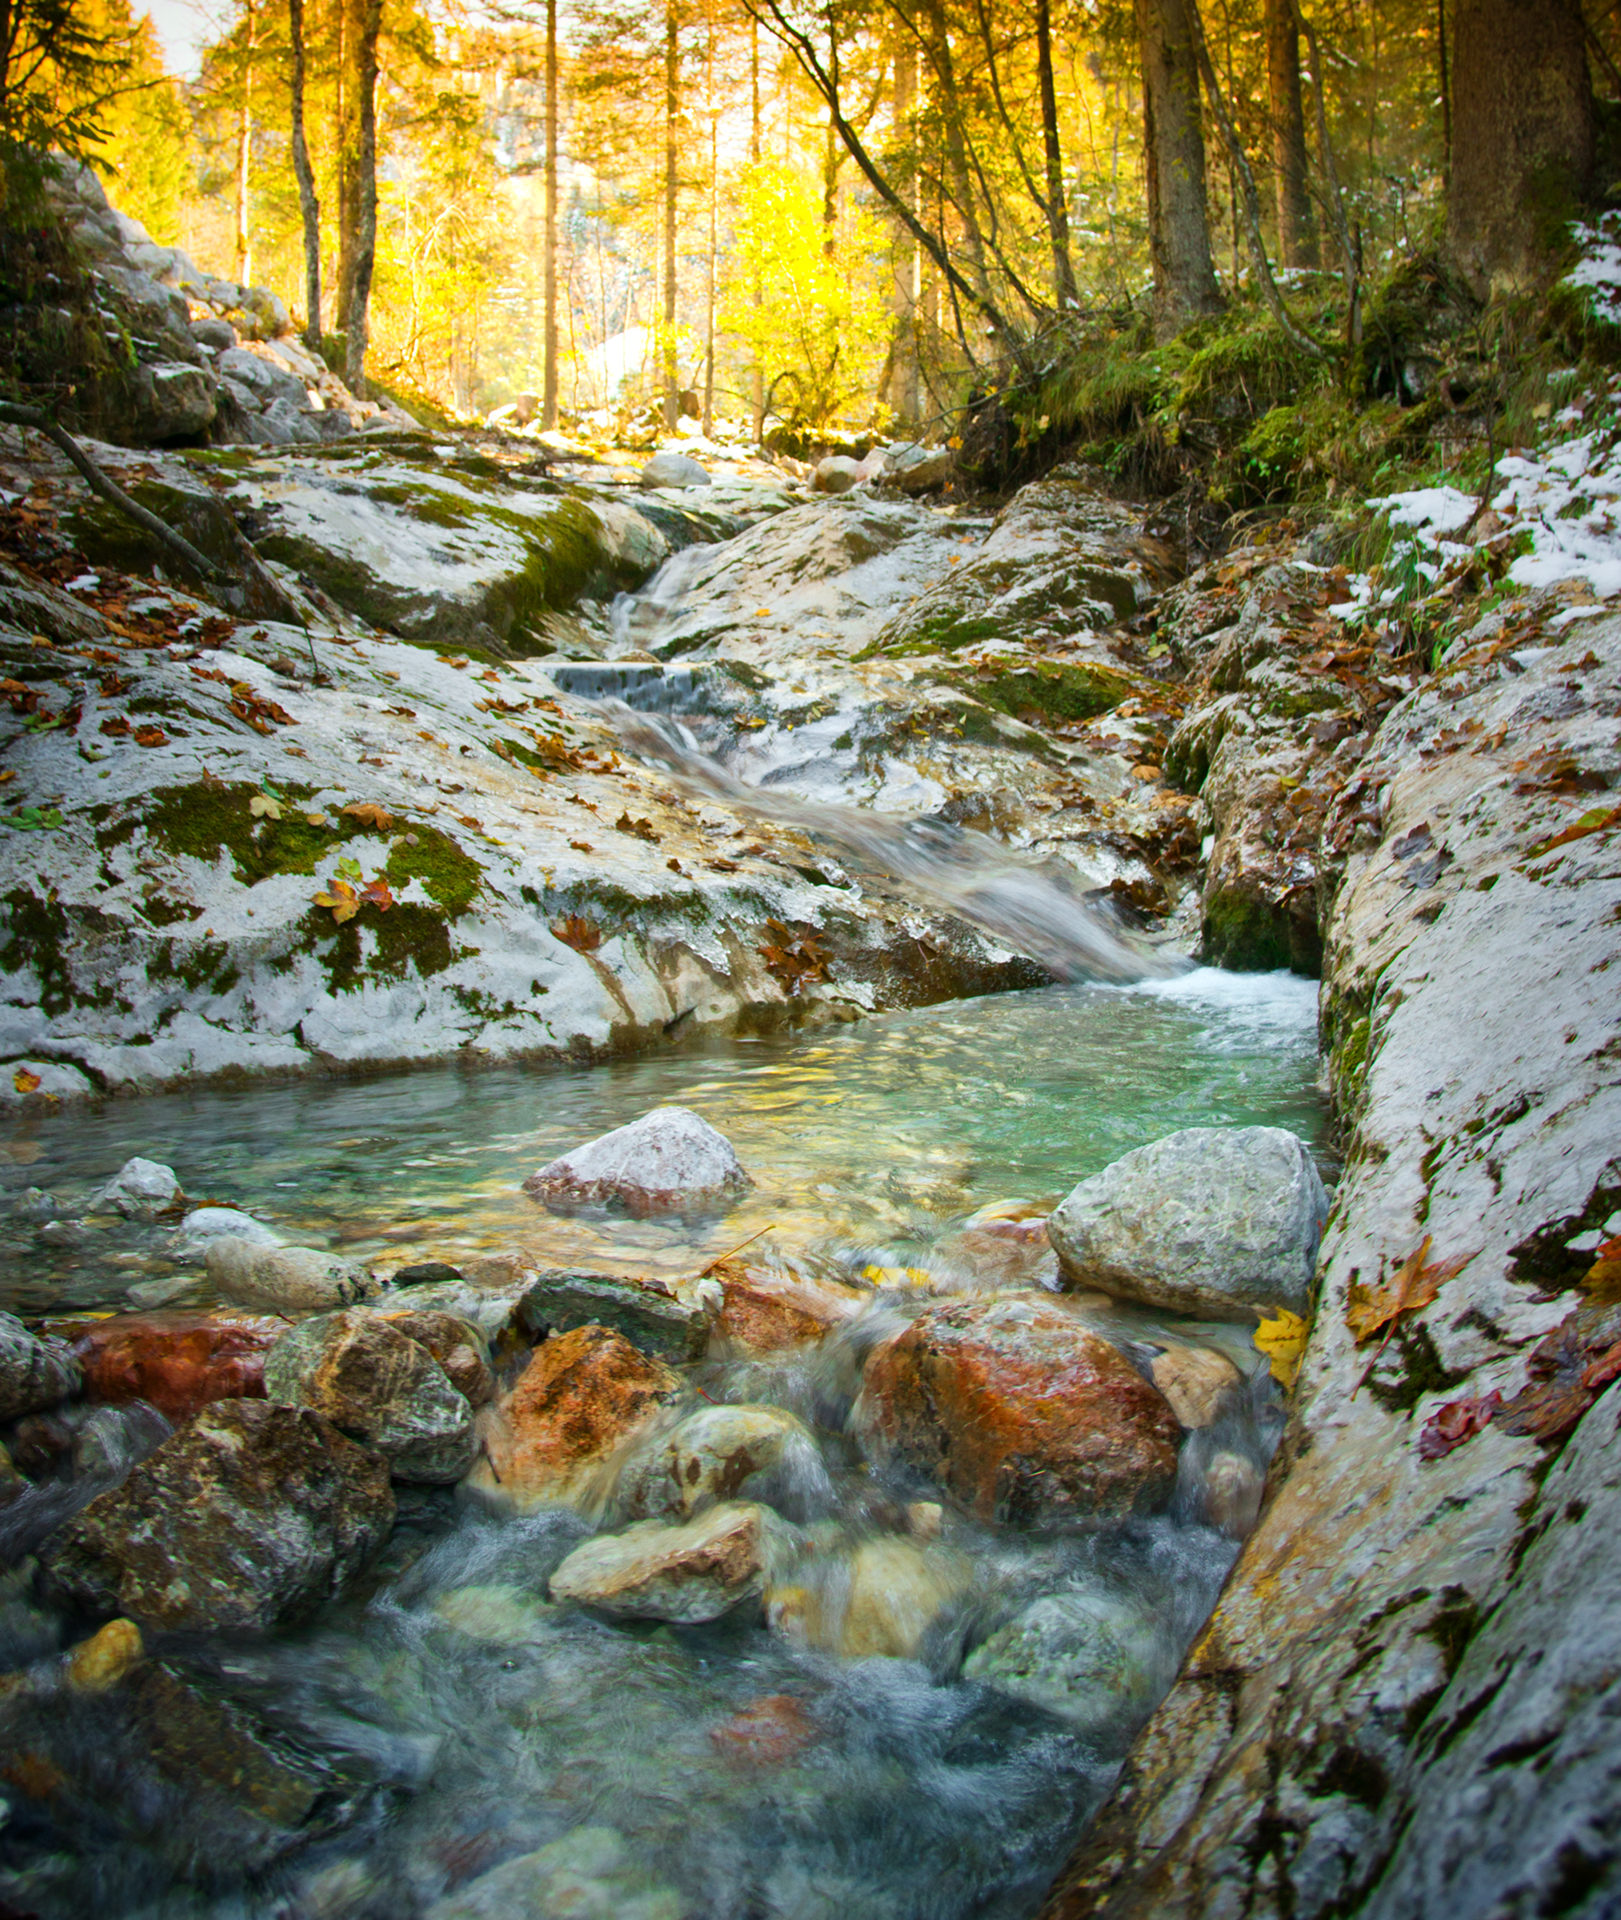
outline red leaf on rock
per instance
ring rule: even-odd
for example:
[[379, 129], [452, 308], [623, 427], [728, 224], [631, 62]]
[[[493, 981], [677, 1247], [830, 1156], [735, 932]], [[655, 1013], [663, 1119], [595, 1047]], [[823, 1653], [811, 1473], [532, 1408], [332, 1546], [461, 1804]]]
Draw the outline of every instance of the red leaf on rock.
[[1447, 1403], [1425, 1424], [1418, 1443], [1419, 1456], [1426, 1461], [1440, 1459], [1485, 1428], [1502, 1406], [1501, 1394], [1495, 1389], [1486, 1395]]

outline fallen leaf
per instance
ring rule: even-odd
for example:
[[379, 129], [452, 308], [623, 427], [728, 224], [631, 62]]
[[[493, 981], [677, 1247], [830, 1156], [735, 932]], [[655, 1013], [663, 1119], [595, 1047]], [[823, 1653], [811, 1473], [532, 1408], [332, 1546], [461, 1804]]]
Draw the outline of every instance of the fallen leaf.
[[280, 801], [264, 793], [258, 793], [249, 799], [249, 813], [256, 818], [267, 818], [273, 821], [279, 821], [283, 816], [284, 810]]
[[16, 769], [7, 769], [0, 772], [0, 785], [7, 784], [16, 778]]
[[1421, 1458], [1428, 1461], [1442, 1458], [1486, 1427], [1503, 1407], [1500, 1393], [1495, 1389], [1485, 1395], [1446, 1403], [1427, 1422], [1420, 1435], [1417, 1449]]
[[601, 929], [591, 920], [576, 914], [570, 914], [561, 921], [552, 925], [550, 930], [559, 941], [582, 953], [594, 952], [601, 944], [602, 936]]
[[341, 814], [353, 817], [361, 823], [386, 832], [392, 827], [393, 817], [386, 809], [374, 803], [352, 803], [341, 808]]
[[129, 735], [132, 730], [128, 719], [120, 714], [101, 721], [99, 730], [102, 735], [115, 738]]
[[385, 911], [394, 904], [392, 893], [386, 880], [380, 875], [360, 889], [360, 899]]
[[145, 748], [155, 748], [168, 744], [168, 737], [161, 727], [151, 726], [138, 729], [134, 735], [135, 744]]
[[337, 861], [337, 871], [340, 876], [358, 884], [362, 877], [362, 870], [359, 862], [351, 856], [344, 856]]
[[1387, 1285], [1374, 1289], [1353, 1286], [1345, 1317], [1359, 1345], [1384, 1328], [1386, 1337], [1380, 1342], [1379, 1354], [1388, 1342], [1398, 1317], [1434, 1301], [1441, 1285], [1461, 1271], [1475, 1256], [1475, 1251], [1426, 1265], [1433, 1238], [1427, 1234], [1421, 1245], [1403, 1263]]
[[1528, 1383], [1503, 1409], [1497, 1419], [1507, 1432], [1546, 1441], [1560, 1440], [1571, 1432], [1592, 1403], [1596, 1393], [1583, 1379], [1594, 1356], [1590, 1343], [1578, 1332], [1579, 1311], [1537, 1344], [1528, 1361]]
[[678, 874], [683, 871], [679, 860], [673, 857], [667, 860], [667, 869]]
[[652, 844], [658, 844], [659, 837], [650, 820], [643, 818], [634, 818], [627, 812], [622, 812], [615, 824], [617, 830], [632, 837], [636, 837]]
[[1287, 1309], [1277, 1308], [1274, 1318], [1260, 1320], [1253, 1336], [1254, 1345], [1269, 1357], [1271, 1375], [1286, 1391], [1292, 1389], [1303, 1358], [1309, 1334], [1309, 1321]]
[[19, 1094], [26, 1095], [37, 1091], [42, 1083], [40, 1075], [24, 1067], [18, 1067], [13, 1074], [13, 1086]]
[[329, 889], [313, 897], [314, 905], [331, 910], [335, 923], [342, 924], [357, 915], [361, 903], [355, 888], [344, 879], [337, 879], [331, 883]]
[[1609, 831], [1621, 825], [1621, 805], [1607, 809], [1592, 809], [1582, 815], [1570, 825], [1529, 849], [1528, 857], [1539, 857], [1556, 848], [1591, 835]]
[[583, 853], [590, 853], [594, 851], [593, 846], [589, 843], [579, 840], [571, 840], [569, 843], [570, 847]]

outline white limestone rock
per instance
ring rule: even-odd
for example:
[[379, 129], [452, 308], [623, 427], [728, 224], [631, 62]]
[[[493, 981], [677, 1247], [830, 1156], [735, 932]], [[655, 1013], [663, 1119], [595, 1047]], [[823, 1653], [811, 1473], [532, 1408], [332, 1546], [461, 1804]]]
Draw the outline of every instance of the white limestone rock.
[[704, 1211], [730, 1205], [754, 1184], [725, 1136], [688, 1108], [669, 1106], [656, 1108], [635, 1121], [602, 1135], [541, 1167], [524, 1182], [524, 1190], [555, 1210], [594, 1205], [616, 1207], [637, 1216]]
[[640, 476], [643, 485], [655, 488], [688, 488], [707, 487], [711, 485], [711, 476], [699, 461], [687, 455], [673, 452], [661, 452], [653, 456], [642, 468]]
[[330, 1312], [346, 1307], [375, 1293], [378, 1287], [362, 1267], [322, 1251], [306, 1248], [264, 1245], [238, 1236], [223, 1236], [210, 1241], [205, 1256], [209, 1279], [221, 1296], [234, 1305], [290, 1315]]
[[166, 1165], [136, 1156], [129, 1159], [111, 1181], [94, 1196], [88, 1206], [91, 1212], [116, 1211], [130, 1218], [149, 1219], [176, 1202], [181, 1193], [180, 1184], [173, 1170]]
[[727, 1502], [680, 1526], [653, 1520], [638, 1523], [620, 1534], [594, 1537], [573, 1550], [550, 1577], [552, 1600], [588, 1605], [613, 1614], [691, 1624], [712, 1620], [763, 1592], [772, 1562], [784, 1554], [789, 1538], [786, 1527], [766, 1507], [750, 1502]]

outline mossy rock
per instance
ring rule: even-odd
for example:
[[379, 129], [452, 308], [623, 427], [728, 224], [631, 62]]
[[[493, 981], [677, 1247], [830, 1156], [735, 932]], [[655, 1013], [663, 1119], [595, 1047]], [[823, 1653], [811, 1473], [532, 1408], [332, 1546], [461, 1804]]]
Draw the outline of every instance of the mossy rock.
[[318, 863], [356, 831], [351, 823], [314, 827], [306, 817], [312, 796], [310, 789], [282, 790], [282, 818], [255, 817], [250, 802], [263, 796], [263, 788], [247, 783], [198, 782], [157, 788], [142, 802], [133, 802], [98, 830], [98, 844], [105, 850], [125, 843], [141, 828], [151, 842], [168, 852], [214, 864], [222, 851], [229, 853], [235, 877], [247, 887], [278, 873], [313, 874]]
[[1110, 710], [1143, 689], [1144, 683], [1126, 672], [1099, 664], [1035, 661], [1030, 664], [983, 670], [979, 674], [938, 673], [930, 677], [935, 683], [949, 685], [970, 693], [978, 701], [1020, 721], [1032, 715], [1037, 724], [1091, 719]]
[[289, 611], [283, 599], [250, 571], [252, 552], [230, 512], [201, 481], [186, 486], [154, 475], [130, 483], [126, 489], [133, 499], [185, 539], [220, 571], [220, 577], [205, 579], [179, 559], [174, 551], [109, 503], [87, 493], [62, 517], [62, 528], [77, 549], [94, 564], [137, 575], [163, 574], [185, 580], [244, 618], [283, 619]]
[[1246, 890], [1231, 888], [1213, 892], [1207, 889], [1203, 904], [1202, 957], [1206, 963], [1239, 971], [1268, 971], [1284, 969], [1312, 978], [1321, 977], [1322, 945], [1313, 908], [1308, 905], [1296, 911]]

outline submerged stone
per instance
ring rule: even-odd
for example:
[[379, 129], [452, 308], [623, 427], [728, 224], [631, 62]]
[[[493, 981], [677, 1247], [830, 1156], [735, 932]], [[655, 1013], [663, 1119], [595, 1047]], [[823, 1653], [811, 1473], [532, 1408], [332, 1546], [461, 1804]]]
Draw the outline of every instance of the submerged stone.
[[718, 1502], [740, 1498], [763, 1502], [801, 1517], [806, 1507], [831, 1501], [832, 1486], [810, 1430], [793, 1413], [771, 1406], [721, 1405], [704, 1407], [682, 1419], [666, 1438], [636, 1458], [623, 1472], [618, 1503], [627, 1517], [690, 1516]]
[[612, 1206], [637, 1216], [699, 1211], [730, 1205], [754, 1184], [725, 1136], [698, 1115], [680, 1106], [657, 1107], [637, 1120], [586, 1143], [540, 1168], [524, 1182], [524, 1190], [551, 1207]]
[[1154, 1385], [1166, 1398], [1183, 1429], [1208, 1427], [1230, 1403], [1242, 1384], [1240, 1372], [1227, 1356], [1211, 1348], [1174, 1345], [1155, 1356], [1150, 1369]]
[[688, 1920], [692, 1910], [679, 1893], [661, 1885], [634, 1861], [621, 1835], [608, 1827], [579, 1827], [536, 1851], [508, 1860], [429, 1908], [426, 1920], [550, 1920], [551, 1915], [570, 1920]]
[[320, 1313], [340, 1309], [377, 1292], [376, 1284], [362, 1267], [316, 1249], [264, 1245], [235, 1236], [224, 1236], [210, 1242], [205, 1253], [208, 1278], [223, 1298], [242, 1306], [284, 1314]]
[[933, 1474], [979, 1517], [1048, 1524], [1069, 1519], [1114, 1519], [1153, 1511], [1167, 1500], [1174, 1484], [1180, 1431], [1170, 1407], [1116, 1347], [1061, 1305], [1040, 1296], [1010, 1294], [983, 1301], [946, 1302], [926, 1309], [905, 1331], [876, 1348], [868, 1361], [856, 1419], [877, 1447]]
[[381, 1546], [393, 1524], [394, 1504], [383, 1456], [355, 1444], [314, 1411], [246, 1399], [214, 1403], [52, 1536], [40, 1554], [49, 1587], [58, 1597], [93, 1613], [121, 1614], [153, 1629], [264, 1632], [301, 1621], [338, 1594]]
[[975, 1649], [963, 1666], [964, 1678], [983, 1682], [1054, 1712], [1094, 1737], [1122, 1734], [1149, 1709], [1161, 1684], [1153, 1624], [1122, 1603], [1083, 1593], [1056, 1593], [1039, 1598]]
[[1048, 1232], [1069, 1282], [1162, 1309], [1203, 1318], [1230, 1319], [1249, 1308], [1306, 1309], [1329, 1200], [1304, 1142], [1284, 1128], [1189, 1128], [1137, 1149], [1073, 1188], [1048, 1220]]
[[286, 1321], [269, 1316], [179, 1310], [119, 1315], [87, 1325], [74, 1341], [87, 1398], [116, 1405], [143, 1399], [172, 1421], [185, 1420], [213, 1401], [243, 1397], [263, 1397], [265, 1355], [287, 1331]]
[[554, 1601], [573, 1602], [616, 1614], [692, 1625], [713, 1619], [763, 1592], [772, 1558], [783, 1550], [784, 1529], [770, 1510], [755, 1503], [727, 1502], [679, 1526], [656, 1520], [641, 1521], [620, 1534], [595, 1537], [574, 1550], [551, 1575], [550, 1592]]
[[76, 1392], [80, 1384], [80, 1369], [63, 1342], [33, 1336], [15, 1316], [0, 1312], [0, 1420], [10, 1420], [51, 1407]]

